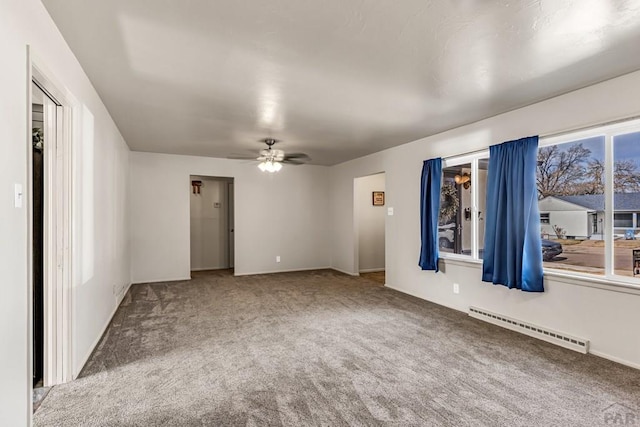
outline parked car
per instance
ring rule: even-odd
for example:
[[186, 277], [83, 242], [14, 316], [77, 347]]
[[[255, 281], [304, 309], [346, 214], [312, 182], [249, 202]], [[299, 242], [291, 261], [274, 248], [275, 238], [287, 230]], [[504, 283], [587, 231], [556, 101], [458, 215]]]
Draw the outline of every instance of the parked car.
[[542, 239], [542, 249], [543, 261], [551, 261], [557, 256], [563, 252], [562, 245], [558, 242], [550, 241], [552, 240]]
[[453, 249], [454, 245], [454, 237], [455, 223], [452, 223], [444, 225], [438, 227], [438, 235], [439, 247], [442, 249]]

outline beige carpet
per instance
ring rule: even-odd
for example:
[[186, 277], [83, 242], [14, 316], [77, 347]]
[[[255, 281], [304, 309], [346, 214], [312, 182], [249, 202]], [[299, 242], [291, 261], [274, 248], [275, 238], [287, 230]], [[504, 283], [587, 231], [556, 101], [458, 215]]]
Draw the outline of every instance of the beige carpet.
[[360, 276], [365, 279], [384, 285], [385, 285], [385, 271], [377, 271], [379, 272], [374, 272], [360, 273]]
[[580, 426], [603, 425], [615, 412], [637, 411], [640, 404], [640, 372], [590, 355], [586, 356], [475, 320], [461, 313], [393, 291], [369, 280], [326, 271], [235, 277], [226, 272], [199, 274], [191, 281], [133, 286], [79, 380], [53, 388], [35, 415], [35, 426], [349, 426]]

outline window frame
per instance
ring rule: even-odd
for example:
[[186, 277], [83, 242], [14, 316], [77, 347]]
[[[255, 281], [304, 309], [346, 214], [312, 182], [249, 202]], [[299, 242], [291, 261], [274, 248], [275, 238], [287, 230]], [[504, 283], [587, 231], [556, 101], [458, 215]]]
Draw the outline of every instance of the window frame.
[[[640, 286], [640, 279], [615, 273], [615, 266], [614, 259], [615, 255], [614, 244], [614, 199], [614, 141], [615, 137], [626, 134], [640, 132], [640, 119], [634, 118], [605, 125], [595, 126], [577, 131], [563, 133], [553, 136], [539, 138], [539, 148], [578, 141], [584, 139], [596, 137], [604, 137], [604, 192], [605, 204], [603, 237], [605, 245], [604, 257], [604, 271], [602, 275], [586, 273], [575, 273], [575, 275], [591, 278], [600, 278], [610, 281], [627, 283], [636, 286]], [[566, 272], [567, 270], [549, 267], [545, 267], [545, 271], [556, 272]]]
[[[471, 170], [472, 184], [470, 188], [471, 192], [471, 255], [444, 252], [440, 252], [439, 258], [479, 262], [483, 259], [479, 257], [479, 227], [480, 222], [478, 213], [479, 211], [479, 195], [478, 186], [473, 184], [473, 180], [477, 180], [479, 175], [478, 172], [479, 168], [477, 163], [482, 159], [489, 159], [489, 149], [484, 150], [451, 157], [443, 158], [442, 163], [443, 170], [446, 168], [470, 164]], [[486, 195], [486, 187], [485, 189], [485, 197]]]

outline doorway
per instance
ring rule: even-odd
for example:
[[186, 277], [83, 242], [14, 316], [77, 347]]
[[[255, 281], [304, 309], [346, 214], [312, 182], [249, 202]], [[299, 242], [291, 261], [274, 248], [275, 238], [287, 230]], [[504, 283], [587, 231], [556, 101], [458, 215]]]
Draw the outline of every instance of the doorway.
[[386, 211], [385, 173], [379, 173], [354, 179], [354, 222], [356, 249], [355, 258], [356, 270], [360, 275], [380, 284], [385, 284], [385, 233]]
[[29, 309], [28, 315], [30, 327], [28, 332], [29, 352], [29, 388], [33, 390], [34, 410], [44, 397], [49, 387], [73, 380], [72, 361], [72, 317], [73, 310], [71, 260], [73, 256], [72, 240], [72, 126], [71, 115], [73, 102], [68, 94], [30, 57], [31, 69], [28, 96], [29, 115], [27, 145], [28, 184], [26, 194], [27, 207], [25, 211], [28, 221], [28, 257]]
[[30, 114], [30, 129], [28, 143], [28, 156], [29, 182], [28, 186], [29, 250], [28, 257], [30, 266], [29, 281], [31, 290], [29, 311], [30, 329], [30, 371], [29, 386], [33, 388], [33, 410], [37, 409], [50, 387], [72, 379], [71, 323], [72, 319], [71, 292], [71, 133], [70, 108], [62, 105], [58, 100], [66, 99], [34, 65], [29, 98]]
[[234, 269], [234, 262], [235, 233], [234, 226], [234, 183], [233, 178], [192, 175], [190, 179], [190, 249], [191, 271], [200, 271]]

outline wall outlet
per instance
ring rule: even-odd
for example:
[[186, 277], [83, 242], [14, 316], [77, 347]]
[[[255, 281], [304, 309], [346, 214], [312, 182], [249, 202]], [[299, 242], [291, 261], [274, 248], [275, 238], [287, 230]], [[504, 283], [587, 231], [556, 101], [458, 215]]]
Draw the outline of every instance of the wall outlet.
[[389, 216], [393, 216], [394, 214], [394, 208], [392, 207], [388, 207], [387, 210], [387, 215]]
[[453, 283], [453, 290], [454, 294], [458, 294], [460, 293], [459, 284], [457, 283]]
[[280, 256], [276, 256], [276, 262], [279, 263], [281, 262], [281, 258]]

